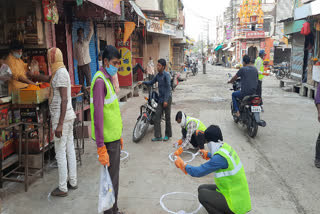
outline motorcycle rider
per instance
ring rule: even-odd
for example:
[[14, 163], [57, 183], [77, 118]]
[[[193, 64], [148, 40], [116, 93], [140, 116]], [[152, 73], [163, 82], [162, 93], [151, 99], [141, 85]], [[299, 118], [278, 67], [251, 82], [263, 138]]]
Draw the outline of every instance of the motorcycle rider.
[[240, 116], [239, 107], [238, 108], [237, 98], [242, 99], [246, 96], [248, 96], [256, 94], [258, 85], [258, 73], [257, 69], [253, 66], [250, 65], [250, 57], [246, 54], [243, 58], [243, 63], [244, 67], [241, 68], [237, 73], [228, 83], [232, 83], [236, 81], [240, 76], [241, 80], [241, 91], [236, 91], [232, 93], [232, 98], [235, 116], [238, 117]]
[[178, 111], [176, 115], [176, 122], [181, 125], [182, 131], [182, 137], [179, 141], [174, 144], [175, 147], [179, 147], [175, 153], [175, 155], [179, 156], [183, 151], [183, 149], [187, 149], [190, 148], [190, 144], [195, 148], [205, 149], [204, 148], [204, 146], [202, 142], [204, 141], [204, 131], [206, 130], [206, 126], [199, 120], [198, 119], [187, 116], [186, 115], [186, 114], [181, 111]]
[[204, 206], [208, 213], [225, 213], [230, 214], [234, 213], [239, 214], [245, 214], [251, 210], [251, 202], [249, 190], [244, 168], [235, 150], [229, 145], [223, 142], [223, 137], [220, 128], [212, 124], [205, 132], [205, 140], [208, 144], [209, 151], [201, 150], [202, 158], [209, 161], [200, 166], [196, 167], [187, 164], [178, 156], [175, 162], [176, 167], [181, 169], [186, 174], [188, 174], [193, 177], [202, 177], [214, 172], [214, 178], [215, 184], [203, 184], [198, 187], [198, 198], [201, 204]]

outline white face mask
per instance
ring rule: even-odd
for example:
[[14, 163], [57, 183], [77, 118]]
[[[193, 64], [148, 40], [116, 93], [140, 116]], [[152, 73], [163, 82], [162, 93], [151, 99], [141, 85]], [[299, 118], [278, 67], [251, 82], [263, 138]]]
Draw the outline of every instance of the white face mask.
[[99, 67], [103, 66], [102, 60], [100, 60], [98, 61]]
[[182, 128], [185, 128], [186, 124], [186, 117], [184, 113], [182, 113], [182, 117], [180, 125]]
[[213, 154], [214, 156], [214, 153], [218, 151], [223, 145], [223, 142], [219, 141], [220, 142], [214, 142], [212, 141], [207, 144], [207, 145], [212, 156]]

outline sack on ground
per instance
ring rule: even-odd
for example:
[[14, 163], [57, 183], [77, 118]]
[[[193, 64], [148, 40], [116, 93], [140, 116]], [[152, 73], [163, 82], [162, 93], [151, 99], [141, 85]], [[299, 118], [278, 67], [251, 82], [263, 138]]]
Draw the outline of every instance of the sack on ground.
[[98, 212], [100, 213], [104, 211], [108, 210], [113, 207], [113, 206], [115, 202], [115, 195], [113, 186], [108, 169], [107, 167], [101, 166], [100, 179], [99, 201], [98, 206]]

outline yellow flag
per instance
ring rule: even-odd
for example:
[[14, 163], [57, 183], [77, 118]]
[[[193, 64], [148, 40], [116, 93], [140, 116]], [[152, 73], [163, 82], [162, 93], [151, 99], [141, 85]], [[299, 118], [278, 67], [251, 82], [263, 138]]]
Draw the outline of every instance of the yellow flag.
[[165, 20], [160, 20], [159, 23], [160, 21], [160, 26], [162, 30], [162, 27], [165, 22]]
[[127, 42], [127, 41], [135, 29], [135, 25], [136, 26], [134, 22], [125, 22], [124, 27], [124, 34], [123, 41], [124, 43]]
[[122, 0], [114, 0], [113, 5], [114, 8], [116, 8], [116, 7], [120, 2]]

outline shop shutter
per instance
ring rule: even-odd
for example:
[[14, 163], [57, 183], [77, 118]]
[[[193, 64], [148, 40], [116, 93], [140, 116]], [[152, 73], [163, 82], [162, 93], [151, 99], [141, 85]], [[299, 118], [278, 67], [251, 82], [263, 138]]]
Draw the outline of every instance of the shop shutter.
[[294, 33], [293, 36], [292, 47], [291, 74], [294, 80], [295, 79], [300, 81], [302, 80], [303, 66], [304, 52], [304, 48], [305, 36], [304, 36], [299, 33]]
[[[89, 50], [91, 61], [90, 65], [91, 73], [91, 74], [92, 79], [98, 69], [98, 57], [97, 40], [97, 36], [95, 31], [90, 42], [89, 46]], [[90, 22], [84, 22], [75, 21], [72, 25], [72, 39], [73, 45], [77, 40], [77, 30], [80, 26], [81, 27], [85, 30], [84, 31], [85, 36], [87, 36], [89, 32], [90, 28]], [[74, 69], [75, 83], [78, 84], [79, 84], [78, 72], [77, 66], [77, 62], [74, 58]]]

